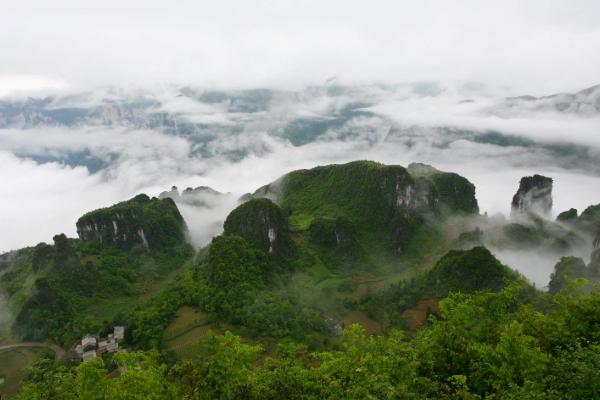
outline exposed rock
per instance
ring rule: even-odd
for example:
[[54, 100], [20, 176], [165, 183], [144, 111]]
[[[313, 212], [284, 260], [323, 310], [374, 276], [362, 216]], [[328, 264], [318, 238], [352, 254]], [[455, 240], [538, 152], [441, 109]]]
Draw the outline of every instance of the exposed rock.
[[328, 218], [334, 220], [342, 215], [350, 221], [365, 240], [382, 243], [395, 255], [406, 254], [422, 224], [439, 225], [439, 220], [451, 215], [471, 215], [479, 212], [473, 184], [457, 174], [442, 172], [424, 164], [411, 164], [408, 169], [398, 165], [387, 165], [370, 161], [355, 161], [346, 164], [321, 166], [310, 169], [294, 171], [267, 185], [260, 188], [251, 196], [244, 196], [244, 200], [250, 198], [270, 198], [283, 208], [289, 216], [310, 222], [314, 218]]
[[180, 194], [177, 186], [173, 186], [170, 191], [165, 191], [159, 194], [159, 199], [170, 198], [177, 203], [179, 203], [197, 207], [204, 207], [209, 208], [213, 207], [222, 200], [223, 196], [231, 196], [231, 193], [222, 193], [207, 186], [202, 186], [194, 188], [188, 187]]
[[311, 243], [321, 247], [335, 250], [339, 255], [345, 255], [355, 253], [359, 250], [360, 246], [355, 236], [356, 230], [353, 224], [349, 219], [344, 217], [330, 218], [318, 217], [313, 220], [309, 227], [309, 240]]
[[341, 323], [330, 317], [326, 317], [324, 321], [328, 329], [333, 336], [341, 336], [343, 333], [343, 326]]
[[165, 247], [171, 247], [177, 244], [184, 244], [187, 233], [187, 227], [173, 200], [169, 198], [160, 199], [156, 198], [150, 199], [146, 194], [141, 194], [128, 201], [117, 204], [111, 207], [93, 211], [82, 216], [77, 222], [77, 231], [80, 238], [87, 241], [96, 240], [105, 245], [112, 245], [124, 249], [141, 248], [148, 251]]
[[548, 215], [552, 210], [552, 188], [553, 182], [552, 178], [546, 177], [539, 175], [532, 175], [534, 176], [523, 177], [520, 182], [518, 190], [514, 196], [512, 202], [512, 214], [526, 214], [531, 213], [544, 215]]
[[264, 199], [253, 199], [239, 206], [229, 214], [224, 224], [224, 235], [237, 235], [243, 237], [252, 245], [270, 255], [276, 256], [283, 255], [290, 251], [292, 244], [287, 219], [282, 211], [276, 204], [269, 200]]
[[177, 186], [172, 186], [171, 190], [161, 192], [158, 196], [159, 199], [170, 198], [174, 200], [174, 201], [178, 201], [180, 196]]

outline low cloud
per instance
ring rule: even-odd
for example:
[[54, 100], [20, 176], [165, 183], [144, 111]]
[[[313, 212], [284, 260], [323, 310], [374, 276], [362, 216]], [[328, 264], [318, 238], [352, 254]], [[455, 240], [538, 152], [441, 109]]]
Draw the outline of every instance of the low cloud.
[[[214, 103], [199, 102], [193, 95], [183, 99], [172, 88], [154, 95], [158, 105], [150, 107], [148, 113], [163, 112], [202, 122], [200, 133], [177, 134], [158, 127], [154, 129], [137, 129], [115, 120], [113, 126], [33, 126], [26, 129], [0, 128], [1, 198], [0, 250], [4, 251], [49, 240], [59, 231], [75, 236], [75, 221], [82, 213], [127, 199], [140, 192], [156, 195], [175, 184], [180, 188], [206, 186], [231, 194], [233, 199], [250, 192], [292, 170], [367, 158], [389, 164], [429, 163], [440, 169], [459, 173], [474, 182], [482, 212], [508, 214], [512, 197], [522, 176], [540, 173], [554, 178], [554, 210], [558, 212], [573, 207], [581, 209], [600, 202], [600, 178], [592, 160], [597, 156], [598, 142], [591, 134], [594, 118], [552, 114], [555, 119], [565, 119], [553, 135], [570, 145], [588, 143], [585, 157], [546, 147], [546, 138], [540, 136], [545, 125], [552, 126], [552, 120], [533, 112], [518, 116], [518, 128], [494, 125], [498, 117], [489, 114], [489, 107], [502, 101], [490, 99], [456, 105], [462, 96], [447, 88], [432, 90], [417, 89], [413, 86], [368, 86], [346, 87], [334, 86], [311, 87], [299, 92], [272, 92], [272, 99], [261, 108], [243, 111], [230, 111], [237, 106], [228, 100]], [[213, 213], [181, 206], [182, 213], [188, 222], [195, 243], [204, 245], [219, 229], [218, 224], [236, 203], [228, 201], [213, 207]], [[300, 145], [292, 145], [286, 128], [299, 119], [311, 122], [326, 122], [324, 131]], [[532, 142], [502, 144], [478, 139], [489, 130], [501, 129]], [[102, 165], [97, 170], [85, 168], [86, 160], [72, 155], [97, 159]], [[77, 104], [77, 96], [70, 95], [70, 106], [86, 107], [90, 98]], [[366, 104], [364, 108], [345, 115], [350, 104]], [[309, 124], [300, 133], [313, 134], [313, 125]], [[568, 129], [572, 135], [558, 136], [559, 129]], [[118, 101], [124, 94], [112, 93], [111, 101]], [[95, 107], [103, 102], [95, 99]]]

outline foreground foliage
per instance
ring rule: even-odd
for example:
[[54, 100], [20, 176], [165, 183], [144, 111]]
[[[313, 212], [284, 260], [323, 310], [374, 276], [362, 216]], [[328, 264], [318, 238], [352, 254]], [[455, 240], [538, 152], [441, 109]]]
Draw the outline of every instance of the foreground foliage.
[[483, 292], [472, 294], [452, 294], [441, 302], [441, 315], [411, 338], [396, 330], [386, 337], [367, 336], [358, 324], [346, 329], [341, 346], [338, 350], [310, 352], [305, 347], [288, 342], [279, 342], [276, 353], [267, 355], [260, 345], [248, 344], [229, 332], [220, 336], [212, 335], [203, 341], [201, 361], [166, 362], [154, 351], [116, 354], [112, 359], [89, 361], [76, 366], [56, 365], [47, 359], [40, 360], [27, 371], [26, 384], [17, 399], [369, 399], [418, 399], [431, 398], [464, 399], [594, 399], [600, 391], [600, 293], [584, 294], [572, 290], [546, 296], [535, 306], [527, 302], [528, 286], [518, 280], [499, 292]]

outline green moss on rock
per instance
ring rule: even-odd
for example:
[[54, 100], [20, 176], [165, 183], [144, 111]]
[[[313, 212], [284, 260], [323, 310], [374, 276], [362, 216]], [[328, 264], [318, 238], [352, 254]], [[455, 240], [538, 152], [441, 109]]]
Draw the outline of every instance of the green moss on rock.
[[237, 235], [243, 238], [253, 247], [273, 256], [283, 256], [288, 254], [292, 251], [293, 245], [290, 235], [287, 218], [280, 207], [267, 198], [255, 198], [239, 206], [229, 214], [224, 224], [224, 235]]
[[[475, 188], [468, 180], [456, 174], [441, 172], [429, 166], [413, 164], [409, 169], [396, 165], [386, 165], [370, 161], [356, 161], [345, 164], [322, 166], [306, 170], [293, 171], [271, 184], [264, 186], [254, 193], [254, 198], [268, 198], [277, 202], [290, 216], [291, 223], [303, 229], [308, 229], [315, 219], [324, 218], [335, 221], [339, 218], [344, 218], [356, 227], [356, 236], [364, 245], [383, 249], [392, 254], [405, 254], [413, 238], [431, 233], [446, 215], [473, 214], [478, 212]], [[313, 228], [313, 235], [316, 229], [326, 228], [322, 219]], [[430, 228], [422, 229], [426, 224]]]
[[517, 274], [497, 260], [489, 250], [481, 245], [468, 250], [452, 250], [442, 257], [431, 270], [427, 272], [421, 284], [424, 292], [436, 298], [442, 298], [451, 292], [472, 293], [476, 291], [487, 290], [498, 291], [505, 287], [508, 283], [518, 278]]
[[352, 222], [346, 217], [331, 218], [323, 217], [318, 217], [314, 219], [309, 227], [308, 234], [309, 242], [312, 244], [327, 250], [333, 250], [340, 255], [351, 255], [359, 253], [360, 245], [356, 236], [356, 228]]
[[266, 263], [264, 257], [251, 248], [247, 241], [240, 236], [232, 235], [227, 236], [218, 236], [213, 239], [211, 244], [207, 261], [207, 274], [208, 282], [216, 288], [221, 289], [233, 288], [248, 285], [254, 288], [261, 280], [262, 270]]
[[169, 198], [162, 199], [154, 198], [150, 199], [147, 195], [141, 194], [129, 200], [110, 207], [101, 209], [90, 212], [79, 218], [76, 224], [79, 237], [85, 241], [97, 241], [105, 245], [113, 245], [119, 248], [128, 250], [135, 248], [141, 248], [149, 251], [170, 248], [185, 243], [187, 232], [187, 227], [173, 200]]

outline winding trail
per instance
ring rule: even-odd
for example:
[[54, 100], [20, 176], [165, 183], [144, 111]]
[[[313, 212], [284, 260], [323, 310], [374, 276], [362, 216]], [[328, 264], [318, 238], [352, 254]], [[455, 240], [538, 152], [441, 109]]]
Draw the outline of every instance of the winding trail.
[[63, 357], [65, 353], [65, 350], [55, 344], [50, 344], [39, 342], [22, 342], [18, 343], [5, 345], [0, 345], [0, 351], [6, 350], [10, 350], [18, 348], [26, 348], [30, 347], [45, 348], [50, 348], [55, 354], [55, 358], [58, 359]]

